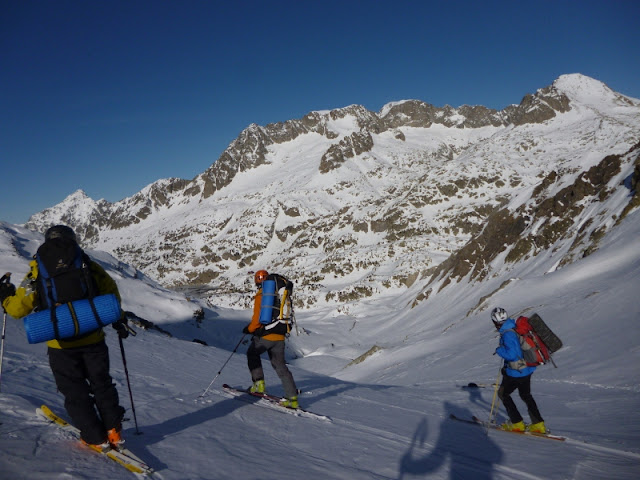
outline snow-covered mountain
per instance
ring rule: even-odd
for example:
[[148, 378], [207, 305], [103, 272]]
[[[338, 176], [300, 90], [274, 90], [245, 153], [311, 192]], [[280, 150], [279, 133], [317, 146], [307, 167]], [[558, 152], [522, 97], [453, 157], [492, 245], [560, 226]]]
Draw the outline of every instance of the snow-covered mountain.
[[352, 302], [406, 292], [418, 282], [414, 303], [428, 297], [431, 291], [466, 276], [477, 278], [494, 275], [492, 263], [499, 258], [502, 270], [509, 270], [515, 262], [544, 254], [546, 269], [557, 268], [598, 249], [598, 239], [639, 202], [637, 195], [605, 207], [604, 200], [620, 191], [630, 193], [623, 180], [637, 181], [640, 134], [640, 101], [614, 92], [600, 82], [579, 74], [561, 76], [552, 85], [525, 96], [520, 103], [498, 111], [479, 106], [436, 107], [414, 99], [390, 103], [376, 113], [356, 105], [329, 111], [311, 112], [303, 118], [265, 126], [249, 125], [207, 170], [192, 180], [160, 179], [133, 196], [114, 203], [92, 200], [79, 190], [58, 205], [32, 216], [25, 226], [39, 232], [55, 222], [73, 225], [87, 247], [106, 251], [167, 286], [204, 285], [215, 289], [214, 305], [244, 306], [249, 271], [261, 268], [278, 271], [296, 280], [298, 308], [335, 304], [340, 312], [348, 311]]

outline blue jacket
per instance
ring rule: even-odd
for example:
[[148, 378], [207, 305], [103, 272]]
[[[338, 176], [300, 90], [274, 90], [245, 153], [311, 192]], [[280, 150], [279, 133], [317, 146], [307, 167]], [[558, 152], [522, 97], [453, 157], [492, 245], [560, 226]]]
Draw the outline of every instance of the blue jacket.
[[513, 362], [523, 358], [523, 355], [518, 335], [513, 331], [516, 325], [514, 319], [508, 318], [504, 323], [498, 332], [501, 334], [499, 347], [496, 349], [496, 353], [505, 360], [506, 375], [513, 377], [524, 377], [532, 374], [536, 369], [536, 367], [525, 367], [520, 370], [509, 368], [509, 362]]

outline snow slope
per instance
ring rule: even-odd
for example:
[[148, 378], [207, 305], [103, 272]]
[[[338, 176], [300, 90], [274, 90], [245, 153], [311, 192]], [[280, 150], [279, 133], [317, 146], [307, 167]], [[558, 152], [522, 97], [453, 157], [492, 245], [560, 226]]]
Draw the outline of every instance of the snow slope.
[[[138, 335], [124, 341], [140, 436], [129, 410], [125, 433], [129, 447], [156, 469], [160, 479], [352, 479], [635, 479], [640, 468], [640, 352], [638, 331], [640, 278], [640, 213], [634, 212], [605, 237], [598, 252], [560, 270], [545, 274], [523, 274], [493, 295], [489, 306], [480, 303], [481, 288], [463, 283], [413, 309], [407, 309], [411, 292], [359, 305], [345, 316], [327, 307], [298, 313], [298, 323], [305, 332], [288, 340], [290, 367], [302, 391], [301, 406], [331, 418], [331, 422], [305, 418], [232, 399], [220, 389], [222, 384], [249, 385], [243, 344], [233, 353], [250, 312], [210, 307], [163, 288], [102, 252], [89, 252], [109, 270], [123, 291], [124, 308], [158, 324], [174, 336], [151, 330], [138, 330]], [[69, 436], [35, 419], [34, 409], [44, 402], [65, 416], [62, 396], [57, 393], [47, 362], [45, 345], [28, 345], [21, 322], [7, 318], [0, 401], [0, 472], [3, 479], [126, 479], [135, 477], [119, 466], [78, 446]], [[499, 361], [492, 354], [498, 342], [487, 312], [499, 303], [513, 314], [539, 312], [565, 342], [555, 358], [558, 367], [540, 367], [533, 377], [533, 392], [549, 428], [569, 439], [564, 443], [491, 431], [447, 419], [449, 415], [488, 417], [494, 388], [462, 389], [470, 382], [492, 384], [498, 375]], [[11, 271], [17, 284], [27, 271], [28, 259], [42, 238], [22, 228], [2, 223], [0, 227], [0, 272]], [[116, 333], [108, 328], [113, 373], [125, 407], [131, 408]], [[278, 378], [265, 360], [266, 381], [270, 392], [282, 394]], [[348, 364], [374, 345], [380, 349], [359, 363]], [[206, 317], [200, 324], [193, 319], [193, 310], [203, 306]], [[206, 397], [199, 397], [221, 370]], [[195, 338], [208, 342], [208, 347], [191, 341]]]

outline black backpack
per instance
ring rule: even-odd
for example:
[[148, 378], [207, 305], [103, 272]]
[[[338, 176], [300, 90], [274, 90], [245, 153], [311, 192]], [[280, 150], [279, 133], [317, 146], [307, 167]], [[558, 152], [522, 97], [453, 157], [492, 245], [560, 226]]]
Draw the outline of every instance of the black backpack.
[[91, 274], [89, 266], [91, 261], [77, 243], [69, 239], [63, 238], [56, 238], [45, 241], [39, 248], [35, 256], [38, 267], [38, 276], [36, 284], [37, 310], [50, 309], [55, 332], [58, 339], [57, 321], [55, 310], [56, 306], [83, 299], [89, 299], [98, 327], [103, 326], [92, 300], [97, 294], [97, 285]]
[[75, 242], [60, 237], [47, 241], [39, 247], [35, 257], [38, 265], [38, 280], [36, 286], [39, 310], [51, 308], [57, 305], [87, 298], [93, 298], [96, 294], [97, 287], [90, 273], [89, 266], [90, 259]]

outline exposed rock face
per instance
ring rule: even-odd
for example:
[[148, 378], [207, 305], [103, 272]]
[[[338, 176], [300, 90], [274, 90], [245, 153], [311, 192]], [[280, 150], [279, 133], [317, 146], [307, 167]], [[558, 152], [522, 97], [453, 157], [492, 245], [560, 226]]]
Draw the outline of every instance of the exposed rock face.
[[517, 126], [526, 124], [539, 123], [549, 120], [555, 117], [557, 113], [564, 113], [570, 111], [570, 102], [567, 96], [559, 92], [552, 86], [540, 90], [536, 95], [526, 95], [516, 109], [508, 115], [510, 122]]
[[[434, 271], [433, 280], [445, 278], [441, 288], [453, 280], [459, 280], [469, 275], [471, 279], [481, 280], [490, 273], [490, 265], [501, 253], [506, 252], [505, 261], [511, 264], [529, 256], [534, 256], [564, 242], [571, 245], [559, 262], [561, 266], [588, 255], [597, 249], [598, 241], [606, 230], [600, 225], [594, 225], [594, 214], [584, 217], [585, 210], [597, 210], [599, 216], [617, 218], [618, 212], [609, 212], [601, 205], [620, 185], [611, 188], [611, 182], [620, 172], [622, 163], [638, 165], [640, 158], [640, 143], [633, 146], [625, 155], [609, 155], [587, 170], [580, 173], [572, 184], [562, 188], [551, 196], [547, 196], [549, 188], [560, 180], [556, 171], [550, 172], [534, 190], [530, 202], [511, 213], [508, 208], [503, 208], [488, 217], [483, 231], [445, 261]], [[627, 205], [638, 205], [638, 193], [633, 184], [634, 172], [631, 176], [629, 201]], [[626, 215], [630, 209], [626, 207], [622, 210], [622, 215]]]
[[374, 146], [374, 142], [370, 132], [356, 132], [344, 138], [337, 144], [330, 147], [321, 158], [319, 170], [322, 174], [337, 168], [348, 159], [355, 157], [371, 150]]

